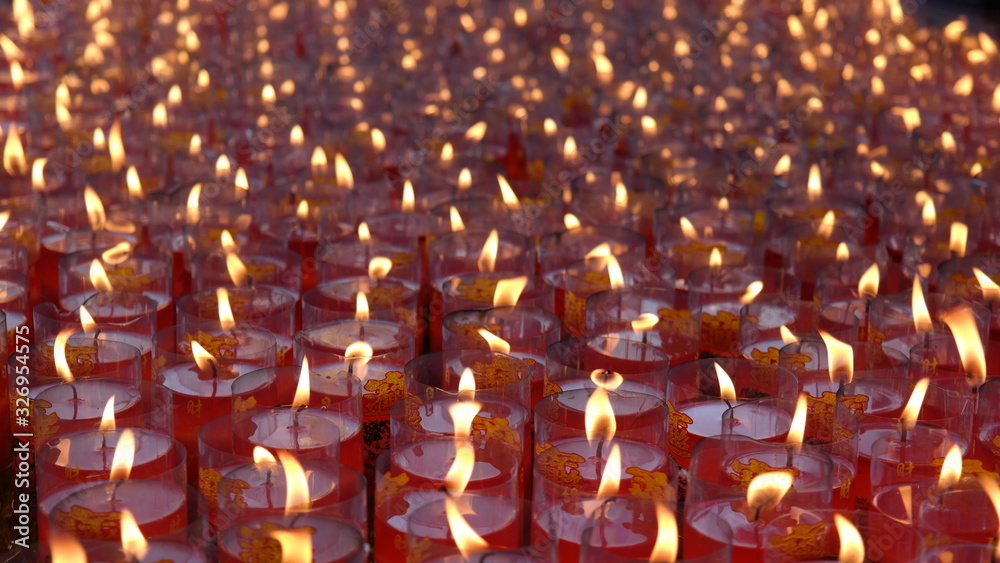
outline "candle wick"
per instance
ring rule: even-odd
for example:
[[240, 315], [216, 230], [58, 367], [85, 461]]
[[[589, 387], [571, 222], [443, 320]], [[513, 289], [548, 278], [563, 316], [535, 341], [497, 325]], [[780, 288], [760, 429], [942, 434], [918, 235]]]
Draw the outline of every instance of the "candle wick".
[[795, 450], [795, 446], [792, 444], [788, 444], [786, 447], [786, 467], [793, 468]]
[[72, 400], [75, 402], [79, 401], [79, 397], [78, 392], [75, 386], [75, 381], [68, 381], [64, 383], [71, 388], [72, 396]]
[[735, 416], [735, 414], [733, 411], [733, 407], [730, 400], [727, 398], [723, 398], [724, 402], [726, 403], [728, 408], [727, 410], [730, 421], [734, 420]]
[[908, 432], [907, 425], [905, 419], [900, 419], [901, 429], [901, 442], [907, 442], [907, 437]]
[[93, 340], [94, 342], [95, 348], [98, 344], [99, 337], [102, 332], [102, 328], [98, 328], [95, 332]]
[[294, 527], [300, 518], [303, 517], [305, 513], [301, 512], [298, 512], [289, 525], [289, 527]]

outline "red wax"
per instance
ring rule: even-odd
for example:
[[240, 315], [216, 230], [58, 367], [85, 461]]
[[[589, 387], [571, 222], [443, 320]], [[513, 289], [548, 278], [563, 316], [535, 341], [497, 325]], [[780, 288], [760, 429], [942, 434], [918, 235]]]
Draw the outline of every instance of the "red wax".
[[[581, 561], [581, 543], [600, 548], [601, 552], [610, 553], [628, 560], [649, 560], [657, 535], [657, 523], [656, 518], [636, 520], [627, 499], [612, 498], [603, 500], [589, 499], [557, 502], [532, 520], [532, 546], [547, 545], [547, 553], [556, 555], [558, 561]], [[583, 536], [588, 525], [594, 526], [588, 539]]]
[[732, 499], [708, 501], [687, 507], [685, 513], [683, 555], [685, 559], [706, 556], [719, 550], [729, 533], [721, 523], [725, 523], [732, 531], [732, 560], [742, 563], [764, 563], [764, 555], [762, 535], [767, 522], [753, 522], [746, 514], [734, 510], [733, 506], [746, 507], [745, 499]]
[[677, 405], [671, 415], [671, 430], [677, 438], [671, 437], [671, 453], [681, 466], [687, 467], [690, 461], [690, 454], [694, 448], [702, 439], [723, 434], [725, 424], [725, 433], [741, 435], [767, 442], [782, 442], [787, 435], [787, 430], [777, 432], [776, 428], [789, 428], [792, 419], [789, 413], [769, 405], [731, 401], [733, 407], [740, 406], [738, 418], [724, 420], [723, 415], [729, 408], [727, 402], [720, 400], [690, 403]]
[[141, 413], [140, 391], [123, 381], [102, 379], [100, 380], [78, 380], [70, 384], [57, 384], [49, 386], [40, 391], [33, 399], [35, 435], [34, 439], [41, 443], [53, 435], [98, 428], [109, 398], [115, 396], [114, 408], [115, 416], [119, 418], [138, 417]]
[[[218, 525], [223, 528], [232, 523], [232, 519], [238, 516], [239, 521], [273, 515], [283, 515], [286, 504], [287, 484], [285, 475], [280, 465], [276, 463], [264, 462], [245, 464], [226, 471], [219, 485], [219, 502], [221, 509]], [[311, 507], [317, 510], [338, 500], [338, 476], [333, 465], [308, 460], [301, 463], [306, 473]], [[238, 514], [232, 512], [232, 506], [237, 507]], [[226, 504], [233, 505], [227, 510]]]
[[[520, 546], [522, 525], [518, 500], [501, 497], [470, 495], [464, 495], [455, 499], [455, 505], [471, 528], [489, 544], [491, 550], [512, 549]], [[400, 520], [390, 520], [390, 525], [405, 524], [408, 528], [408, 540], [411, 546], [417, 550], [425, 549], [421, 545], [426, 539], [433, 543], [456, 547], [447, 519], [444, 502], [436, 502], [430, 506], [426, 506], [407, 522]], [[405, 562], [405, 558], [397, 561]], [[394, 561], [390, 558], [384, 561]]]

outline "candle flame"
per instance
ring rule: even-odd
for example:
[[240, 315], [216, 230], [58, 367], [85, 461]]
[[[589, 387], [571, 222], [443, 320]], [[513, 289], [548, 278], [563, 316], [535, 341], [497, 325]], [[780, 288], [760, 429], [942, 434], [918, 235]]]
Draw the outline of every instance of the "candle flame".
[[821, 237], [824, 239], [828, 240], [832, 235], [835, 222], [835, 215], [833, 211], [829, 209], [822, 219], [817, 229], [817, 236]]
[[613, 81], [614, 75], [614, 70], [611, 61], [602, 53], [595, 52], [590, 54], [595, 65], [598, 81], [604, 85], [609, 85]]
[[161, 128], [166, 128], [168, 123], [168, 111], [166, 106], [163, 102], [159, 102], [154, 107], [152, 114], [152, 123], [154, 127]]
[[747, 502], [751, 509], [758, 510], [769, 504], [777, 505], [792, 487], [794, 478], [789, 471], [778, 470], [764, 472], [757, 475], [751, 480], [747, 490]]
[[377, 152], [381, 152], [385, 150], [387, 143], [384, 133], [380, 129], [376, 128], [372, 128], [370, 133], [373, 150]]
[[206, 373], [211, 372], [216, 364], [216, 360], [198, 341], [192, 341], [191, 344], [192, 355], [195, 363], [199, 370]]
[[894, 107], [891, 112], [898, 116], [902, 119], [905, 128], [908, 133], [911, 133], [921, 126], [920, 109], [913, 107]]
[[298, 220], [302, 222], [306, 222], [309, 218], [309, 205], [308, 201], [303, 199], [297, 205], [295, 214]]
[[786, 345], [799, 342], [798, 338], [796, 337], [786, 325], [781, 325], [779, 328], [779, 333], [781, 338], [784, 345]]
[[481, 328], [476, 332], [488, 343], [491, 352], [509, 354], [511, 349], [510, 345], [508, 342], [485, 329]]
[[912, 314], [915, 328], [917, 332], [933, 332], [934, 329], [929, 310], [926, 303], [922, 287], [919, 278], [914, 278], [911, 301]]
[[626, 210], [628, 206], [629, 196], [627, 187], [619, 180], [615, 185], [615, 191], [614, 200], [615, 210], [621, 212]]
[[304, 133], [300, 125], [296, 124], [290, 131], [289, 136], [289, 142], [290, 146], [297, 148], [301, 147], [304, 142]]
[[355, 320], [360, 321], [368, 320], [370, 317], [370, 309], [368, 300], [365, 293], [363, 291], [359, 291], [356, 296], [356, 310], [354, 318]]
[[511, 210], [520, 210], [521, 206], [520, 202], [509, 183], [503, 175], [497, 173], [497, 179], [499, 186], [502, 199], [506, 206]]
[[714, 366], [720, 389], [720, 398], [729, 401], [736, 401], [736, 396], [735, 387], [733, 381], [729, 375], [720, 364], [714, 362]]
[[356, 369], [355, 375], [361, 380], [364, 381], [367, 375], [367, 365], [371, 360], [374, 354], [373, 348], [367, 343], [363, 341], [356, 341], [347, 347], [344, 353], [344, 356], [348, 363], [349, 367]]
[[951, 224], [949, 243], [949, 251], [955, 254], [956, 257], [964, 257], [968, 239], [968, 226], [961, 222], [956, 221]]
[[111, 168], [113, 172], [118, 172], [124, 167], [125, 159], [125, 151], [122, 138], [121, 125], [119, 120], [115, 119], [109, 131], [108, 142], [108, 149], [110, 154]]
[[312, 538], [313, 530], [309, 528], [293, 528], [295, 529], [273, 530], [267, 534], [279, 543], [281, 557], [279, 563], [310, 563], [314, 560], [313, 549], [313, 542]]
[[334, 155], [334, 169], [336, 184], [339, 186], [349, 189], [354, 189], [354, 179], [352, 171], [344, 156], [339, 152]]
[[494, 271], [497, 255], [499, 248], [499, 235], [497, 229], [492, 229], [487, 238], [482, 249], [477, 263], [479, 271], [484, 273]]
[[450, 162], [454, 157], [454, 148], [450, 142], [445, 142], [441, 149], [440, 160], [446, 162]]
[[839, 262], [841, 261], [845, 261], [850, 259], [850, 252], [849, 248], [846, 243], [840, 242], [837, 247], [836, 250], [835, 260]]
[[612, 446], [605, 463], [598, 488], [597, 493], [598, 498], [607, 498], [618, 494], [620, 487], [622, 468], [621, 455], [620, 446], [615, 442]]
[[839, 550], [838, 559], [839, 563], [863, 563], [865, 559], [865, 546], [864, 541], [860, 533], [850, 520], [839, 513], [834, 515], [834, 521], [838, 534], [840, 546]]
[[201, 154], [202, 150], [202, 142], [201, 138], [199, 134], [195, 134], [190, 138], [189, 149], [189, 155], [194, 156]]
[[693, 240], [697, 239], [698, 235], [697, 231], [694, 226], [688, 218], [682, 216], [679, 220], [680, 227], [683, 235], [689, 240]]
[[107, 274], [99, 259], [94, 258], [91, 262], [89, 270], [89, 277], [92, 284], [98, 292], [108, 292], [113, 290], [113, 287]]
[[657, 527], [657, 533], [655, 543], [648, 561], [652, 562], [669, 563], [675, 563], [678, 551], [678, 526], [676, 517], [670, 509], [662, 503], [656, 503]]
[[463, 558], [467, 559], [476, 552], [489, 550], [489, 543], [485, 540], [470, 526], [461, 513], [455, 501], [452, 497], [448, 496], [445, 500], [446, 515], [451, 535], [454, 539], [455, 543]]
[[570, 213], [565, 213], [563, 220], [564, 226], [567, 230], [571, 230], [576, 229], [581, 227], [581, 222], [574, 214]]
[[822, 181], [819, 166], [815, 163], [810, 166], [807, 184], [807, 193], [810, 201], [813, 201], [821, 196], [823, 190], [822, 185]]
[[721, 253], [718, 247], [713, 247], [710, 252], [709, 259], [709, 267], [721, 267], [723, 262]]
[[955, 340], [963, 368], [973, 378], [976, 388], [986, 381], [986, 365], [985, 354], [982, 339], [976, 324], [976, 320], [972, 311], [968, 306], [963, 304], [958, 308], [944, 313], [941, 318], [951, 331]]
[[102, 201], [94, 189], [87, 185], [84, 190], [84, 201], [89, 223], [93, 231], [100, 231], [104, 229], [106, 225], [106, 213]]
[[832, 383], [838, 380], [837, 374], [844, 374], [842, 379], [844, 383], [849, 383], [853, 381], [854, 367], [854, 351], [851, 345], [839, 340], [826, 331], [820, 330], [819, 333], [826, 346], [827, 353], [828, 372]]
[[146, 555], [149, 550], [149, 545], [142, 533], [135, 518], [130, 510], [126, 508], [121, 510], [120, 517], [120, 525], [122, 549], [122, 554], [134, 561], [141, 561]]
[[27, 174], [29, 171], [24, 149], [19, 135], [17, 127], [12, 125], [9, 129], [4, 148], [3, 159], [3, 165], [6, 172], [12, 176], [21, 176]]
[[371, 235], [370, 230], [366, 222], [362, 221], [358, 226], [357, 230], [359, 241], [366, 242], [371, 240]]
[[196, 224], [200, 218], [200, 213], [199, 202], [201, 195], [202, 187], [202, 183], [197, 183], [191, 188], [186, 201], [186, 219], [188, 224]]
[[252, 454], [254, 465], [269, 464], [277, 465], [277, 461], [273, 454], [268, 450], [261, 446], [254, 446]]
[[563, 156], [565, 160], [574, 160], [579, 157], [579, 153], [577, 144], [575, 140], [572, 136], [567, 136], [564, 142], [563, 147]]
[[630, 322], [632, 329], [637, 335], [650, 330], [656, 326], [659, 322], [659, 317], [655, 314], [646, 312], [648, 313], [642, 313], [637, 319]]
[[310, 165], [313, 176], [320, 176], [324, 174], [328, 171], [328, 158], [322, 146], [316, 146], [313, 151], [310, 160]]
[[783, 176], [788, 173], [790, 169], [791, 159], [790, 155], [784, 154], [780, 158], [776, 164], [773, 172], [774, 176]]
[[415, 195], [413, 186], [411, 181], [408, 179], [404, 181], [402, 193], [402, 198], [401, 209], [403, 212], [412, 213], [415, 208]]
[[223, 330], [230, 330], [234, 329], [236, 325], [232, 308], [231, 307], [228, 291], [224, 288], [217, 288], [216, 293], [218, 304], [218, 313], [220, 321], [220, 325]]
[[720, 213], [724, 213], [730, 211], [730, 203], [728, 197], [723, 197], [719, 199], [717, 204], [717, 208]]
[[448, 409], [453, 421], [456, 451], [454, 459], [444, 479], [446, 487], [452, 494], [461, 495], [466, 489], [472, 477], [475, 465], [475, 449], [473, 445], [468, 439], [471, 434], [473, 421], [480, 411], [481, 405], [473, 401], [463, 401], [450, 405]]
[[617, 422], [608, 390], [604, 386], [599, 386], [592, 391], [585, 408], [585, 430], [588, 443], [592, 443], [598, 439], [609, 441], [613, 439], [617, 430]]
[[234, 285], [238, 287], [244, 286], [248, 281], [249, 277], [247, 268], [236, 252], [227, 252], [225, 255], [227, 270]]
[[801, 451], [805, 431], [808, 408], [808, 402], [806, 393], [800, 393], [798, 399], [786, 441], [796, 452]]
[[916, 424], [918, 419], [920, 410], [927, 392], [930, 381], [930, 377], [924, 377], [915, 384], [910, 396], [903, 410], [901, 418], [902, 423], [907, 431], [912, 430]]
[[67, 359], [66, 348], [68, 340], [73, 333], [73, 329], [65, 329], [59, 332], [55, 339], [53, 349], [54, 363], [57, 374], [67, 383], [73, 383], [74, 378]]
[[31, 174], [31, 181], [32, 189], [36, 191], [44, 191], [46, 186], [44, 171], [47, 164], [47, 158], [42, 157], [37, 159], [32, 163]]
[[467, 190], [471, 188], [472, 180], [471, 171], [466, 167], [460, 171], [458, 178], [458, 189], [461, 191]]
[[460, 376], [458, 386], [458, 398], [462, 400], [474, 400], [477, 388], [474, 374], [471, 368], [465, 367]]
[[513, 306], [517, 305], [520, 297], [528, 282], [528, 276], [520, 276], [514, 278], [499, 280], [495, 288], [493, 302], [494, 307]]
[[456, 232], [465, 230], [465, 226], [461, 216], [458, 210], [455, 206], [450, 206], [449, 210], [451, 231]]
[[297, 385], [293, 400], [291, 405], [293, 409], [298, 409], [308, 407], [311, 395], [310, 376], [310, 370], [308, 360], [304, 358], [301, 366]]
[[1000, 299], [1000, 286], [996, 283], [980, 269], [976, 267], [972, 268], [975, 277], [979, 284], [984, 300], [990, 301]]
[[880, 274], [878, 264], [873, 263], [862, 275], [859, 281], [858, 289], [858, 293], [860, 297], [871, 299], [877, 296], [880, 282]]
[[748, 284], [743, 295], [740, 298], [741, 304], [746, 305], [752, 303], [757, 296], [763, 291], [764, 285], [763, 281], [757, 280]]
[[961, 479], [963, 471], [963, 462], [961, 448], [958, 444], [953, 444], [945, 456], [937, 485], [940, 491], [945, 491], [955, 486]]
[[465, 138], [470, 141], [477, 143], [482, 141], [485, 136], [487, 128], [487, 123], [484, 121], [480, 121], [469, 127], [465, 134]]
[[107, 401], [102, 413], [101, 421], [99, 424], [99, 430], [102, 432], [113, 432], [116, 428], [116, 422], [114, 406], [116, 397], [113, 394]]
[[885, 86], [883, 81], [880, 77], [876, 75], [871, 78], [871, 93], [876, 96], [880, 96], [884, 95], [885, 91]]
[[87, 555], [85, 550], [78, 540], [69, 535], [59, 534], [51, 534], [49, 541], [49, 545], [51, 552], [51, 563], [87, 563]]
[[232, 167], [229, 159], [224, 153], [217, 158], [215, 169], [215, 174], [216, 178], [226, 178], [232, 173]]
[[286, 482], [286, 493], [285, 512], [286, 516], [299, 512], [308, 511], [311, 505], [311, 499], [307, 476], [302, 466], [293, 454], [285, 451], [279, 450], [276, 455], [282, 466]]
[[922, 213], [922, 224], [927, 227], [934, 227], [936, 224], [937, 216], [934, 201], [927, 196], [923, 204]]
[[570, 63], [570, 57], [564, 50], [557, 46], [550, 49], [550, 56], [554, 66], [561, 75], [565, 76], [565, 75]]
[[947, 131], [941, 133], [940, 142], [942, 149], [949, 153], [954, 153], [957, 149], [957, 144], [955, 140], [953, 135]]
[[393, 264], [391, 259], [383, 256], [376, 256], [370, 260], [368, 267], [368, 272], [369, 278], [380, 280], [385, 279], [388, 275], [392, 268]]
[[135, 166], [131, 166], [127, 169], [126, 176], [126, 184], [130, 197], [140, 200], [144, 199], [145, 197], [140, 178], [137, 170]]
[[128, 479], [132, 470], [135, 457], [136, 445], [134, 433], [131, 429], [126, 428], [121, 432], [116, 445], [112, 459], [109, 477], [110, 480], [121, 480]]

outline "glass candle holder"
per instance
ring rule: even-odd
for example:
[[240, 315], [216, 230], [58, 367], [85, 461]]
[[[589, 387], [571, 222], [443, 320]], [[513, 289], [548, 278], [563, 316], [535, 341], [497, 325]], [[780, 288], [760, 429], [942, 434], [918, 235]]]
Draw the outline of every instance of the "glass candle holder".
[[[629, 287], [635, 285], [640, 285], [641, 281], [645, 280], [646, 272], [638, 268], [630, 268], [618, 262], [611, 262], [607, 257], [595, 256], [570, 264], [554, 283], [557, 290], [557, 314], [561, 315], [566, 332], [572, 336], [583, 336], [586, 330], [586, 300], [593, 294], [612, 289]], [[562, 301], [558, 300], [560, 292], [561, 289]]]
[[846, 517], [860, 533], [866, 561], [889, 563], [900, 563], [916, 559], [924, 549], [920, 529], [906, 525], [878, 513], [808, 509], [780, 516], [768, 524], [763, 533], [766, 545], [765, 560], [784, 563], [825, 560], [838, 557], [841, 549], [840, 536], [834, 521], [834, 514]]
[[[718, 538], [724, 537], [717, 525], [724, 521], [732, 532], [732, 553], [742, 561], [766, 561], [764, 554], [768, 544], [764, 539], [764, 530], [770, 522], [801, 509], [828, 508], [831, 501], [831, 461], [822, 453], [796, 455], [790, 465], [786, 465], [786, 454], [783, 447], [763, 444], [745, 437], [729, 437], [704, 440], [696, 447], [688, 477], [688, 491], [685, 503], [685, 532], [684, 557], [699, 557], [718, 550]], [[772, 470], [788, 474], [792, 487], [783, 495], [773, 493], [762, 499], [749, 494], [748, 488], [754, 477]]]
[[470, 385], [475, 385], [472, 397], [491, 398], [512, 402], [530, 408], [530, 376], [527, 365], [522, 361], [505, 353], [477, 350], [448, 350], [418, 357], [407, 363], [405, 369], [405, 384], [409, 395], [430, 399], [440, 396], [464, 396], [470, 392], [459, 385], [467, 368], [471, 376]]
[[390, 259], [392, 265], [385, 279], [396, 280], [406, 284], [416, 291], [423, 280], [420, 253], [414, 249], [383, 243], [369, 241], [365, 242], [344, 241], [321, 245], [316, 251], [317, 269], [317, 284], [344, 278], [352, 278], [369, 275], [372, 258], [385, 257]]
[[[943, 543], [962, 543], [979, 544], [995, 548], [996, 533], [999, 526], [997, 512], [986, 491], [979, 483], [970, 479], [942, 491], [934, 491], [927, 495], [917, 509], [917, 524], [931, 532], [933, 538]], [[988, 474], [981, 477], [991, 478]]]
[[[812, 300], [815, 281], [815, 275], [818, 268], [846, 258], [866, 256], [868, 249], [862, 245], [861, 234], [850, 229], [833, 227], [826, 233], [822, 225], [804, 224], [791, 227], [783, 237], [783, 266], [803, 281], [803, 299]], [[883, 248], [882, 252], [874, 251], [876, 256], [869, 257], [875, 260], [885, 262], [888, 258]]]
[[190, 454], [189, 465], [190, 481], [194, 483], [198, 466], [197, 450], [198, 430], [207, 422], [231, 411], [233, 381], [242, 374], [276, 365], [276, 340], [269, 331], [248, 325], [223, 326], [221, 322], [203, 321], [174, 326], [157, 332], [153, 339], [154, 380], [171, 391], [174, 409], [174, 437], [184, 444]]
[[[701, 308], [701, 354], [734, 357], [739, 354], [737, 343], [739, 336], [740, 312], [744, 305], [757, 299], [771, 299], [778, 298], [793, 301], [798, 299], [801, 294], [801, 279], [780, 269], [756, 266], [742, 267], [722, 266], [703, 268], [691, 272], [688, 281], [688, 306]], [[760, 293], [754, 293], [759, 287]]]
[[[438, 309], [442, 319], [453, 312], [493, 307], [510, 304], [511, 297], [498, 292], [498, 288], [509, 289], [523, 278], [525, 279], [524, 288], [515, 300], [518, 306], [536, 307], [545, 311], [555, 312], [556, 308], [554, 288], [544, 277], [530, 275], [524, 276], [516, 272], [505, 272], [459, 274], [445, 280], [439, 288], [440, 294], [440, 302], [432, 302], [431, 321], [438, 319]], [[441, 324], [431, 324], [431, 344], [433, 350], [441, 347], [442, 332], [436, 328], [441, 328]]]
[[[781, 349], [785, 344], [781, 329], [782, 325], [794, 335], [810, 334], [816, 332], [816, 320], [818, 312], [813, 301], [787, 301], [780, 299], [770, 299], [751, 302], [741, 310], [738, 347], [742, 356], [753, 360], [776, 363]], [[847, 339], [852, 333], [856, 334], [856, 329], [847, 329], [833, 335], [841, 339]]]
[[335, 380], [356, 376], [361, 382], [361, 394], [363, 421], [364, 462], [368, 479], [374, 475], [374, 465], [378, 455], [389, 449], [390, 431], [389, 415], [391, 407], [408, 393], [404, 379], [404, 365], [414, 357], [415, 349], [413, 332], [402, 324], [388, 321], [374, 320], [359, 321], [344, 320], [323, 324], [297, 333], [295, 339], [296, 362], [308, 361], [312, 372], [322, 380]]
[[59, 260], [59, 302], [62, 309], [71, 311], [100, 291], [108, 291], [108, 288], [97, 289], [91, 270], [93, 262], [97, 260], [103, 269], [112, 291], [139, 293], [153, 300], [156, 305], [158, 327], [165, 327], [173, 324], [172, 294], [172, 264], [169, 258], [155, 249], [140, 247], [120, 252], [114, 251], [97, 252], [84, 251], [68, 254]]
[[[296, 299], [286, 291], [265, 286], [248, 285], [236, 287], [230, 286], [216, 290], [208, 290], [186, 295], [177, 300], [176, 309], [178, 326], [183, 326], [190, 323], [196, 324], [209, 319], [225, 319], [229, 313], [236, 323], [257, 326], [270, 332], [277, 343], [276, 360], [279, 365], [289, 365], [292, 360], [292, 337], [295, 332], [295, 309]], [[221, 296], [221, 291], [225, 291], [225, 297]], [[229, 310], [224, 307], [228, 302]]]
[[670, 367], [670, 359], [665, 352], [655, 346], [637, 341], [625, 340], [613, 335], [587, 338], [572, 338], [563, 340], [549, 346], [546, 352], [545, 379], [541, 391], [542, 397], [563, 391], [607, 385], [614, 389], [662, 397], [665, 389], [664, 372]]
[[929, 326], [917, 331], [914, 319], [912, 290], [908, 292], [879, 297], [873, 300], [869, 312], [868, 339], [887, 348], [893, 348], [907, 355], [914, 346], [926, 342], [934, 332], [951, 334], [942, 317], [961, 307], [969, 307], [973, 313], [982, 342], [988, 341], [984, 337], [988, 332], [990, 313], [984, 306], [960, 298], [937, 294], [925, 294], [923, 301], [929, 314]]
[[[211, 550], [204, 540], [197, 536], [197, 523], [191, 523], [188, 527], [147, 541], [146, 556], [153, 558], [158, 561], [184, 561], [188, 563], [209, 563]], [[110, 561], [125, 560], [130, 556], [120, 540], [114, 541], [85, 540], [79, 543], [83, 549], [88, 561]]]
[[638, 232], [624, 228], [597, 226], [584, 226], [581, 227], [547, 235], [538, 240], [539, 272], [551, 280], [555, 274], [564, 270], [572, 264], [581, 260], [595, 248], [603, 244], [608, 244], [610, 253], [618, 258], [619, 262], [625, 264], [635, 264], [641, 262], [646, 256], [646, 239]]
[[763, 246], [752, 231], [713, 231], [711, 236], [699, 236], [693, 239], [689, 233], [677, 232], [663, 234], [656, 245], [662, 260], [671, 266], [676, 273], [676, 285], [679, 290], [686, 290], [688, 278], [692, 271], [711, 266], [712, 254], [718, 254], [720, 261], [719, 266], [759, 266], [763, 264]]
[[679, 305], [674, 296], [673, 288], [653, 288], [642, 287], [600, 292], [589, 297], [586, 304], [587, 334], [594, 336], [613, 334], [628, 340], [636, 340], [654, 345], [669, 354], [671, 366], [697, 358], [701, 333], [700, 311]]
[[[789, 417], [785, 410], [754, 401], [768, 397], [795, 398], [800, 385], [792, 372], [778, 366], [749, 360], [732, 358], [720, 358], [691, 361], [674, 367], [668, 372], [666, 394], [670, 417], [669, 453], [681, 467], [688, 468], [694, 447], [705, 438], [722, 434], [726, 421], [723, 416], [730, 408], [745, 403], [753, 405], [743, 411], [744, 418], [738, 422], [747, 430], [788, 427], [775, 423], [775, 419]], [[733, 398], [724, 399], [721, 392], [726, 380], [720, 381], [720, 368], [729, 376], [733, 386]], [[771, 441], [783, 441], [785, 433], [772, 434], [765, 431], [764, 434], [752, 434], [753, 438]]]
[[[865, 379], [845, 385], [837, 393], [838, 402], [851, 410], [861, 421], [858, 464], [858, 469], [854, 485], [857, 507], [867, 506], [872, 489], [874, 444], [884, 437], [901, 437], [901, 414], [915, 383], [905, 379]], [[969, 399], [930, 384], [917, 418], [918, 425], [928, 431], [921, 430], [922, 435], [927, 434], [926, 442], [918, 445], [927, 448], [931, 447], [932, 429], [939, 429], [939, 433], [946, 433], [949, 443], [960, 443], [965, 451], [970, 441], [972, 418], [972, 404]], [[897, 471], [897, 463], [886, 463], [880, 475], [887, 475]], [[895, 479], [913, 474], [909, 467], [903, 465]], [[941, 443], [936, 437], [933, 443]]]
[[[255, 410], [299, 406], [294, 408], [299, 412], [326, 419], [336, 427], [340, 442], [338, 463], [363, 471], [363, 461], [361, 381], [356, 378], [340, 378], [320, 377], [311, 371], [304, 371], [302, 366], [278, 366], [243, 374], [234, 381], [232, 387], [233, 413]], [[276, 445], [276, 435], [267, 438], [270, 443], [261, 442], [265, 434], [258, 432], [248, 438], [255, 444], [275, 449], [293, 450], [300, 449], [309, 441], [304, 434], [293, 441], [298, 447]], [[296, 402], [296, 392], [302, 386], [301, 377], [309, 377], [309, 398], [302, 396]], [[236, 430], [253, 425], [261, 427], [264, 421], [238, 420]], [[287, 416], [285, 411], [270, 413], [277, 419]], [[317, 422], [314, 426], [318, 429], [325, 426]], [[280, 423], [271, 430], [281, 430]], [[314, 442], [307, 447], [317, 446]]]
[[187, 454], [182, 444], [160, 431], [141, 428], [119, 428], [112, 430], [93, 429], [68, 433], [55, 437], [40, 445], [36, 459], [36, 473], [39, 508], [43, 514], [50, 514], [64, 499], [96, 482], [111, 480], [112, 462], [123, 436], [133, 441], [135, 453], [129, 478], [142, 479], [154, 479], [171, 482], [184, 486], [186, 482], [186, 462]]
[[16, 334], [22, 334], [29, 329], [29, 304], [32, 291], [32, 286], [23, 272], [4, 268], [0, 268], [0, 308], [6, 316], [6, 340], [11, 349], [17, 344], [16, 339]]
[[72, 329], [86, 337], [125, 343], [138, 349], [142, 357], [142, 375], [144, 381], [151, 381], [152, 367], [150, 341], [156, 331], [159, 311], [156, 302], [142, 294], [112, 291], [94, 294], [69, 313], [60, 312], [53, 303], [44, 303], [35, 307], [33, 316], [36, 333], [42, 338], [53, 338], [63, 329]]
[[230, 252], [225, 250], [218, 250], [197, 254], [191, 258], [191, 289], [196, 292], [230, 286], [247, 284], [284, 290], [294, 298], [298, 298], [303, 288], [303, 259], [297, 254], [274, 243], [251, 243], [242, 246], [235, 252], [245, 271], [240, 273], [245, 279], [234, 280], [229, 264], [232, 260], [228, 256]]
[[456, 513], [475, 534], [486, 543], [480, 551], [488, 552], [498, 549], [512, 549], [523, 545], [523, 516], [520, 499], [470, 493], [430, 501], [414, 511], [407, 519], [407, 557], [425, 560], [430, 557], [443, 557], [449, 555], [470, 556], [475, 552], [464, 545], [460, 547], [454, 536], [455, 530]]
[[[67, 432], [97, 428], [109, 400], [114, 396], [113, 411], [120, 419], [139, 420], [144, 410], [141, 394], [141, 365], [140, 352], [132, 346], [119, 342], [72, 337], [65, 340], [65, 347], [60, 351], [58, 339], [45, 339], [34, 346], [27, 361], [31, 368], [26, 379], [16, 378], [9, 379], [11, 403], [19, 407], [26, 407], [28, 419], [34, 428], [33, 440], [42, 443], [51, 437]], [[21, 408], [11, 410], [12, 415], [23, 416]], [[15, 366], [10, 365], [11, 373], [19, 373]], [[67, 369], [58, 367], [64, 358]], [[15, 424], [17, 420], [12, 420], [12, 429], [23, 425]]]
[[[67, 496], [54, 507], [48, 518], [51, 534], [64, 533], [83, 539], [111, 541], [121, 540], [120, 522], [123, 510], [130, 510], [144, 537], [152, 538], [177, 532], [188, 526], [188, 501], [186, 488], [169, 478], [127, 478], [93, 482]], [[94, 521], [101, 522], [101, 526], [93, 526]]]
[[416, 333], [420, 333], [418, 322], [418, 293], [405, 284], [391, 280], [382, 280], [377, 282], [367, 277], [341, 279], [322, 284], [302, 295], [302, 326], [307, 329], [331, 321], [357, 318], [359, 314], [357, 310], [359, 295], [363, 295], [368, 305], [368, 316], [372, 319], [394, 321], [405, 325]]
[[[676, 558], [679, 553], [679, 547], [684, 541], [683, 533], [671, 536], [669, 532], [661, 532], [660, 523], [671, 516], [664, 516], [665, 511], [673, 516], [675, 523], [681, 514], [675, 503], [636, 498], [612, 498], [591, 514], [581, 537], [580, 558], [588, 560], [598, 560], [619, 563], [653, 560], [672, 552]], [[701, 557], [683, 559], [694, 563], [722, 563], [730, 560], [729, 546], [722, 535], [719, 540], [725, 543], [718, 551]]]
[[966, 561], [970, 563], [988, 563], [994, 559], [996, 550], [995, 547], [981, 544], [958, 544], [933, 547], [926, 550], [919, 558], [915, 560], [919, 563], [931, 563], [948, 559]]
[[822, 194], [817, 197], [795, 197], [771, 199], [767, 202], [766, 225], [767, 251], [766, 264], [773, 267], [780, 267], [784, 260], [783, 253], [784, 236], [789, 228], [802, 224], [812, 224], [814, 233], [820, 220], [830, 211], [834, 212], [835, 225], [850, 229], [852, 233], [863, 234], [866, 215], [864, 207], [856, 202], [836, 196]]
[[[446, 475], [456, 456], [456, 442], [449, 438], [441, 440], [426, 440], [391, 450], [379, 457], [376, 469], [374, 515], [375, 557], [380, 561], [405, 561], [408, 521], [419, 508], [433, 501], [449, 497]], [[476, 457], [476, 466], [465, 489], [461, 494], [475, 494], [505, 499], [518, 499], [517, 461], [508, 451], [487, 449]]]
[[264, 557], [274, 552], [277, 541], [273, 533], [282, 531], [293, 534], [287, 544], [309, 541], [313, 560], [317, 563], [362, 563], [368, 560], [369, 554], [364, 535], [348, 522], [332, 516], [299, 512], [288, 515], [278, 515], [241, 522], [220, 532], [218, 562], [237, 563], [252, 558]]

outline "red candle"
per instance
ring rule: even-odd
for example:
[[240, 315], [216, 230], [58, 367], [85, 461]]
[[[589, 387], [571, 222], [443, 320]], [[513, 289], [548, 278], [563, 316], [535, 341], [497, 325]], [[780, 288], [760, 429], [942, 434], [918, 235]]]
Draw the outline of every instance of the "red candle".
[[363, 536], [358, 530], [343, 521], [323, 515], [298, 513], [285, 516], [272, 516], [240, 523], [223, 530], [219, 538], [219, 561], [226, 563], [241, 563], [250, 558], [256, 559], [278, 553], [285, 557], [321, 563], [362, 563], [368, 560], [368, 553]]
[[58, 503], [49, 516], [49, 521], [54, 531], [62, 531], [80, 538], [116, 541], [121, 537], [120, 523], [122, 511], [126, 509], [131, 511], [143, 535], [149, 537], [164, 535], [184, 528], [187, 524], [187, 498], [183, 488], [174, 483], [149, 479], [121, 479], [97, 483], [73, 493]]

